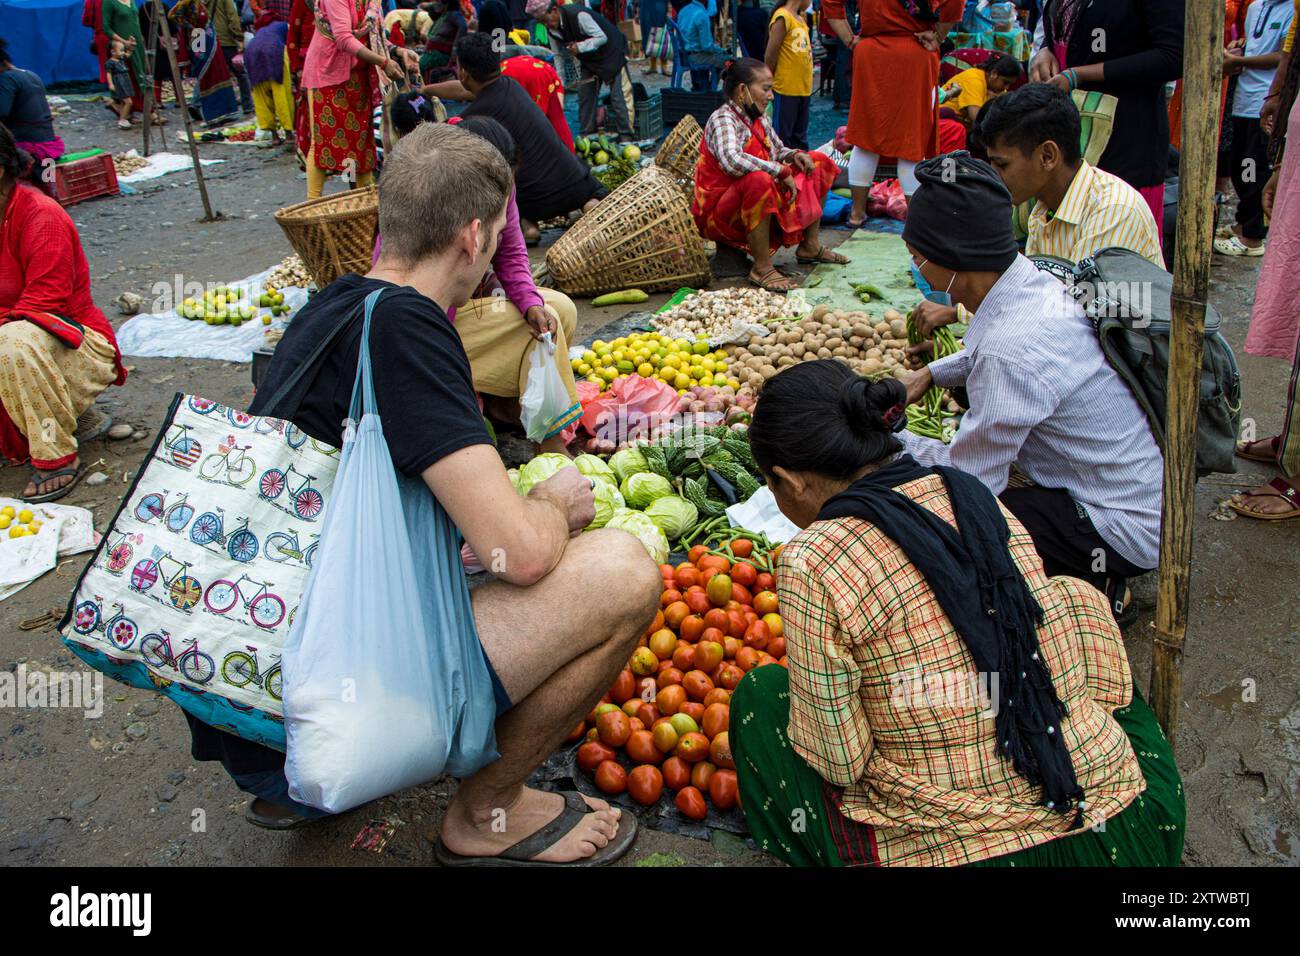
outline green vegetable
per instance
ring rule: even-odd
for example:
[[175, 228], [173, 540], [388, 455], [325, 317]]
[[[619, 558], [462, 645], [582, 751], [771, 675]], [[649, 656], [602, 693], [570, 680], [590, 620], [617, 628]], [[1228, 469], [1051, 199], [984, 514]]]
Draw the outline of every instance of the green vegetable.
[[574, 467], [574, 461], [564, 454], [553, 453], [544, 453], [536, 457], [521, 467], [518, 489], [521, 494], [527, 494], [533, 486], [545, 480], [564, 467]]
[[507, 475], [516, 491], [519, 492], [521, 478], [519, 469], [515, 468], [507, 469]]
[[631, 474], [621, 482], [620, 489], [629, 507], [645, 510], [654, 500], [673, 494], [673, 489], [668, 480], [659, 475], [648, 472]]
[[680, 538], [698, 519], [698, 510], [691, 502], [675, 495], [668, 495], [655, 500], [643, 511], [663, 532], [669, 540]]
[[621, 482], [626, 479], [629, 475], [644, 472], [649, 470], [645, 459], [640, 450], [636, 448], [627, 448], [615, 453], [610, 459], [609, 464]]
[[666, 563], [669, 552], [668, 542], [662, 530], [648, 517], [644, 513], [625, 508], [617, 508], [605, 527], [622, 529], [636, 536], [642, 543], [656, 564]]
[[[925, 394], [920, 403], [907, 406], [908, 430], [921, 436], [947, 442], [951, 440], [951, 429], [946, 428], [943, 423], [944, 389], [933, 385]], [[935, 330], [932, 337], [933, 349], [930, 361], [953, 354], [960, 349], [950, 327], [943, 326]], [[923, 340], [910, 315], [907, 321], [908, 340], [910, 345], [920, 344]]]
[[588, 454], [577, 455], [573, 462], [577, 469], [589, 478], [593, 478], [617, 488], [618, 480], [614, 472], [605, 461], [594, 455]]
[[601, 307], [620, 304], [633, 304], [647, 301], [649, 295], [641, 289], [630, 289], [598, 296], [592, 300], [592, 306]]
[[593, 490], [595, 500], [595, 519], [583, 530], [592, 530], [606, 526], [617, 510], [625, 507], [625, 502], [623, 497], [616, 486], [603, 480], [596, 480]]

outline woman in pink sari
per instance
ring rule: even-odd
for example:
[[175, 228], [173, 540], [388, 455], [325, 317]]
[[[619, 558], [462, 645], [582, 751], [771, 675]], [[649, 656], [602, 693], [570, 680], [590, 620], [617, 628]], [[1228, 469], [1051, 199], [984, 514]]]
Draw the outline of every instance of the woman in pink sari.
[[[1283, 47], [1283, 55], [1260, 117], [1265, 132], [1272, 134], [1271, 151], [1281, 151], [1280, 161], [1274, 159], [1272, 175], [1263, 192], [1262, 205], [1270, 223], [1270, 236], [1259, 275], [1245, 349], [1249, 354], [1291, 360], [1293, 365], [1285, 403], [1283, 428], [1278, 435], [1238, 443], [1238, 457], [1278, 466], [1281, 475], [1228, 501], [1231, 508], [1241, 515], [1262, 520], [1281, 521], [1300, 516], [1300, 314], [1295, 306], [1300, 299], [1300, 275], [1294, 265], [1300, 258], [1300, 98], [1295, 94], [1300, 83], [1300, 62], [1293, 57], [1294, 20]], [[1288, 148], [1293, 133], [1296, 145]]]

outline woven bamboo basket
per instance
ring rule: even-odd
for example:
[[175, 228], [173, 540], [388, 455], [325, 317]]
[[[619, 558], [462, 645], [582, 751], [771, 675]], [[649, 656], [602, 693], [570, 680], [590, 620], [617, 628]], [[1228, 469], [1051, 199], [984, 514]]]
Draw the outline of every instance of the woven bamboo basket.
[[699, 150], [703, 137], [703, 131], [696, 119], [688, 114], [673, 128], [657, 151], [654, 158], [655, 164], [670, 172], [679, 183], [687, 186], [689, 191], [693, 192], [695, 170], [699, 155]]
[[595, 295], [631, 287], [650, 291], [705, 285], [710, 279], [709, 262], [687, 200], [673, 176], [656, 165], [649, 165], [626, 181], [569, 229], [547, 252], [546, 263], [556, 288], [568, 294]]
[[275, 219], [313, 277], [318, 288], [322, 288], [344, 273], [364, 273], [370, 270], [378, 224], [378, 188], [372, 186], [361, 189], [352, 189], [285, 207], [275, 212]]

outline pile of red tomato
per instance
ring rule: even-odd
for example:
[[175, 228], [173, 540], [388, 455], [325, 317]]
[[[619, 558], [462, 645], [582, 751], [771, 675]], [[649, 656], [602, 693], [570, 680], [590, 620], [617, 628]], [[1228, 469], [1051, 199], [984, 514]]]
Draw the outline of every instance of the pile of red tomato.
[[597, 789], [612, 795], [626, 792], [641, 805], [658, 803], [666, 786], [673, 793], [676, 808], [690, 820], [705, 820], [708, 801], [722, 811], [739, 805], [740, 799], [728, 731], [731, 692], [749, 669], [770, 664], [785, 666], [785, 641], [772, 577], [748, 561], [753, 543], [743, 538], [730, 541], [723, 553], [700, 545], [690, 549], [686, 563], [660, 566], [664, 584], [660, 609], [621, 673], [601, 701], [574, 730], [569, 741], [585, 740], [577, 750], [577, 764], [593, 776]]

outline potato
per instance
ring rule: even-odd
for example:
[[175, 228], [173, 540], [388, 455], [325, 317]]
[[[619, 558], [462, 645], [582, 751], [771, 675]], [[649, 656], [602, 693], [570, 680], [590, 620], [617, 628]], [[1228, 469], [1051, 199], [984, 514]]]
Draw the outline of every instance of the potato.
[[784, 367], [795, 364], [797, 360], [793, 357], [789, 355], [783, 355], [778, 359], [776, 364], [778, 368]]
[[890, 328], [895, 338], [901, 338], [906, 339], [907, 335], [906, 322], [901, 318], [890, 320]]
[[834, 348], [831, 353], [833, 358], [839, 358], [841, 359], [849, 357], [846, 349], [842, 347]]
[[815, 321], [819, 320], [830, 311], [830, 307], [824, 304], [813, 307], [809, 317]]
[[757, 371], [761, 369], [764, 363], [763, 358], [756, 356], [752, 356], [745, 360], [744, 365], [746, 367]]
[[883, 367], [881, 362], [876, 358], [868, 358], [862, 362], [862, 370], [868, 374], [873, 374], [879, 372]]
[[883, 316], [884, 320], [891, 323], [895, 321], [901, 320], [905, 317], [895, 309], [890, 308], [885, 311]]
[[832, 354], [831, 350], [821, 346], [817, 351], [817, 358], [822, 359], [828, 359], [832, 357]]
[[881, 349], [876, 347], [873, 347], [866, 350], [865, 355], [866, 358], [879, 360], [883, 357], [883, 353]]
[[855, 334], [850, 336], [848, 340], [848, 345], [854, 349], [858, 349], [862, 347], [865, 341], [863, 337]]
[[909, 374], [908, 370], [902, 367], [895, 367], [892, 372], [894, 378], [899, 379], [906, 378]]
[[857, 322], [851, 326], [852, 336], [864, 339], [872, 335], [874, 330], [868, 325], [861, 322]]
[[797, 358], [801, 358], [805, 355], [806, 347], [802, 341], [793, 344], [790, 349], [790, 353]]
[[765, 364], [760, 369], [760, 374], [764, 380], [769, 379], [776, 374], [777, 369], [773, 365]]
[[891, 326], [886, 322], [879, 322], [874, 325], [874, 330], [878, 335], [885, 336], [890, 335], [892, 332]]
[[837, 335], [834, 335], [827, 338], [825, 342], [825, 347], [830, 348], [832, 351], [843, 346], [844, 342], [843, 338]]

